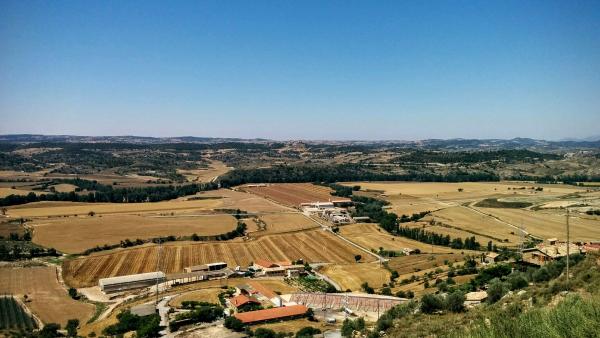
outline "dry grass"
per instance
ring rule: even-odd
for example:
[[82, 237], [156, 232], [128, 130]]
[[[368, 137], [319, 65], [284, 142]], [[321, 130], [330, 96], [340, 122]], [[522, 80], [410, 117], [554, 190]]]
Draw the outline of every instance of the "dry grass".
[[445, 265], [445, 261], [455, 263], [464, 261], [465, 255], [460, 253], [451, 253], [449, 254], [424, 254], [395, 257], [390, 259], [387, 264], [390, 269], [395, 270], [401, 275], [412, 274], [421, 271], [426, 270]]
[[[428, 221], [432, 219], [461, 230], [445, 228], [442, 226], [429, 227], [426, 229], [434, 232], [448, 234], [452, 237], [469, 237], [474, 235], [480, 243], [484, 244], [491, 240], [496, 244], [511, 245], [515, 245], [521, 241], [518, 235], [518, 230], [487, 215], [479, 213], [471, 209], [460, 206], [458, 207], [452, 207], [437, 211], [433, 213], [424, 220]], [[504, 242], [506, 238], [509, 242]]]
[[[586, 190], [582, 188], [568, 185], [546, 185], [534, 184], [523, 182], [473, 182], [451, 183], [427, 182], [350, 182], [345, 185], [360, 185], [362, 190], [378, 190], [389, 196], [399, 194], [420, 197], [429, 197], [441, 200], [453, 200], [476, 199], [491, 195], [502, 194], [512, 194], [515, 190], [508, 190], [509, 187], [514, 188], [538, 186], [545, 187], [543, 192], [536, 192], [529, 189], [516, 191], [520, 194], [533, 195], [547, 195], [566, 194]], [[458, 191], [459, 188], [464, 190], [461, 192]]]
[[17, 295], [23, 300], [22, 296], [26, 294], [29, 300], [26, 304], [43, 322], [48, 323], [52, 322], [61, 324], [64, 327], [69, 319], [78, 319], [84, 323], [93, 313], [95, 308], [93, 305], [80, 302], [74, 300], [69, 297], [66, 290], [62, 288], [57, 279], [56, 267], [29, 267], [27, 268], [0, 268], [0, 293], [7, 293]]
[[[225, 261], [231, 266], [246, 266], [253, 261], [260, 258], [278, 261], [303, 259], [309, 262], [324, 262], [345, 263], [354, 262], [354, 255], [363, 253], [330, 233], [318, 230], [310, 230], [296, 233], [264, 236], [259, 239], [245, 242], [237, 241], [203, 243], [185, 242], [170, 243], [163, 245], [161, 270], [167, 273], [182, 272], [184, 267], [218, 261]], [[148, 246], [117, 250], [113, 252], [97, 254], [65, 261], [63, 265], [65, 279], [69, 285], [80, 287], [93, 286], [99, 278], [155, 271], [157, 255], [157, 245]]]
[[[259, 219], [266, 223], [266, 230], [252, 233], [252, 236], [263, 236], [263, 235], [280, 233], [297, 231], [302, 230], [318, 228], [320, 226], [312, 220], [304, 215], [299, 213], [280, 213], [276, 214], [269, 214], [261, 216]], [[257, 223], [253, 221], [247, 221], [246, 224], [252, 224], [257, 230]]]
[[2, 198], [6, 197], [10, 195], [26, 195], [30, 193], [32, 191], [28, 190], [20, 189], [17, 188], [13, 189], [9, 187], [5, 188], [3, 187], [1, 188], [0, 189], [0, 198]]
[[425, 252], [444, 253], [456, 252], [456, 250], [446, 247], [434, 246], [402, 237], [391, 235], [377, 225], [372, 223], [357, 223], [340, 227], [340, 234], [354, 242], [370, 250], [379, 250], [380, 246], [387, 250], [399, 251], [405, 248], [419, 249], [421, 252]]
[[49, 186], [54, 188], [56, 192], [71, 192], [76, 190], [77, 186], [70, 184], [56, 184], [58, 185]]
[[[566, 241], [566, 218], [564, 210], [544, 210], [536, 211], [516, 209], [482, 208], [476, 208], [483, 212], [497, 217], [512, 224], [524, 226], [526, 231], [542, 238], [550, 238], [555, 237]], [[600, 239], [600, 220], [575, 216], [570, 218], [570, 235], [572, 241], [587, 241]]]
[[18, 223], [14, 223], [7, 221], [4, 221], [0, 222], [0, 236], [5, 238], [9, 237], [11, 233], [16, 233], [20, 235], [22, 235], [25, 233], [25, 229]]
[[328, 265], [322, 268], [321, 272], [329, 277], [339, 284], [342, 290], [361, 291], [361, 285], [366, 282], [373, 288], [380, 288], [385, 283], [389, 283], [390, 279], [390, 272], [384, 268], [380, 267], [379, 263], [360, 263], [356, 264], [338, 264]]
[[215, 303], [217, 304], [219, 303], [218, 294], [224, 290], [220, 288], [209, 288], [191, 291], [180, 295], [176, 297], [169, 301], [169, 305], [179, 308], [182, 306], [182, 302], [187, 301], [194, 301]]
[[185, 176], [188, 182], [209, 182], [217, 177], [226, 173], [232, 169], [232, 168], [226, 166], [223, 162], [217, 161], [211, 161], [211, 162], [208, 168], [204, 168], [189, 170], [178, 169], [177, 172]]
[[251, 212], [272, 212], [287, 211], [290, 210], [258, 196], [236, 191], [223, 189], [214, 191], [209, 191], [197, 194], [196, 197], [206, 197], [206, 199], [200, 199], [192, 200], [190, 196], [168, 201], [149, 203], [88, 203], [66, 202], [35, 202], [8, 208], [8, 215], [14, 217], [48, 217], [82, 215], [86, 215], [92, 210], [97, 214], [129, 214], [152, 213], [181, 213], [210, 212], [215, 209], [239, 209]]
[[115, 215], [75, 217], [39, 220], [34, 223], [34, 231], [33, 242], [48, 247], [52, 247], [66, 253], [80, 253], [87, 249], [106, 244], [117, 244], [122, 240], [146, 239], [161, 236], [189, 236], [195, 233], [199, 235], [216, 235], [228, 232], [235, 229], [237, 223], [234, 217], [227, 215], [209, 215], [198, 217], [153, 217], [119, 214]]

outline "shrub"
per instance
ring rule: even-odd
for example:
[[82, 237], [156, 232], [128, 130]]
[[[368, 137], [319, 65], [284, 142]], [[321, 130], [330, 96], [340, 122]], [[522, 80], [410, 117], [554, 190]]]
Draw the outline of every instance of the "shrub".
[[424, 313], [430, 314], [443, 309], [444, 307], [444, 303], [441, 297], [437, 295], [431, 294], [427, 294], [422, 297], [421, 300], [420, 310]]
[[446, 309], [449, 311], [457, 313], [460, 312], [464, 311], [465, 307], [464, 306], [465, 298], [464, 294], [460, 291], [455, 291], [447, 296], [446, 301]]

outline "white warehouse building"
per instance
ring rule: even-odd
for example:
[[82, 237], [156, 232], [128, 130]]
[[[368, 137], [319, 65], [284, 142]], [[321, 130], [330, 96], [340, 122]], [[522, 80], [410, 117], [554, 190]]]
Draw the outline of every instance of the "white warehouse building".
[[164, 272], [157, 271], [159, 272], [153, 272], [106, 278], [99, 279], [99, 285], [102, 291], [106, 293], [111, 293], [147, 287], [154, 285], [158, 282], [161, 283], [167, 280]]

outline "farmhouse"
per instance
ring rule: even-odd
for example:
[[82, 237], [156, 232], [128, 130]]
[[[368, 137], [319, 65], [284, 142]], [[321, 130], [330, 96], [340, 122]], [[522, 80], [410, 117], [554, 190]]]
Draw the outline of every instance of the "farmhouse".
[[[533, 248], [523, 250], [523, 260], [531, 264], [542, 266], [550, 262], [558, 259], [567, 255], [567, 243], [559, 243], [556, 241], [551, 242], [552, 244], [540, 244]], [[577, 254], [581, 252], [578, 246], [572, 243], [569, 243], [569, 254]]]
[[102, 291], [106, 293], [111, 293], [147, 287], [151, 286], [158, 282], [159, 283], [164, 282], [166, 279], [165, 273], [158, 271], [160, 272], [153, 272], [106, 278], [99, 279], [99, 285]]
[[489, 264], [494, 263], [495, 263], [497, 259], [499, 256], [499, 254], [494, 252], [490, 252], [486, 254], [485, 258], [485, 262]]
[[237, 313], [233, 316], [245, 324], [253, 324], [277, 320], [290, 319], [299, 318], [305, 316], [308, 310], [307, 306], [301, 305], [294, 305], [290, 306], [287, 306], [255, 311], [246, 312], [242, 313]]

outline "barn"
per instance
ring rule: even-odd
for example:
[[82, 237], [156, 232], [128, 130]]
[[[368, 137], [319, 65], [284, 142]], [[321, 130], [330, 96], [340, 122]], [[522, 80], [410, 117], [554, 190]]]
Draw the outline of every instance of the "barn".
[[99, 285], [102, 291], [106, 293], [111, 293], [124, 291], [133, 289], [137, 289], [151, 286], [157, 283], [157, 280], [160, 283], [165, 281], [166, 277], [164, 273], [159, 271], [160, 272], [153, 272], [106, 278], [99, 279]]

